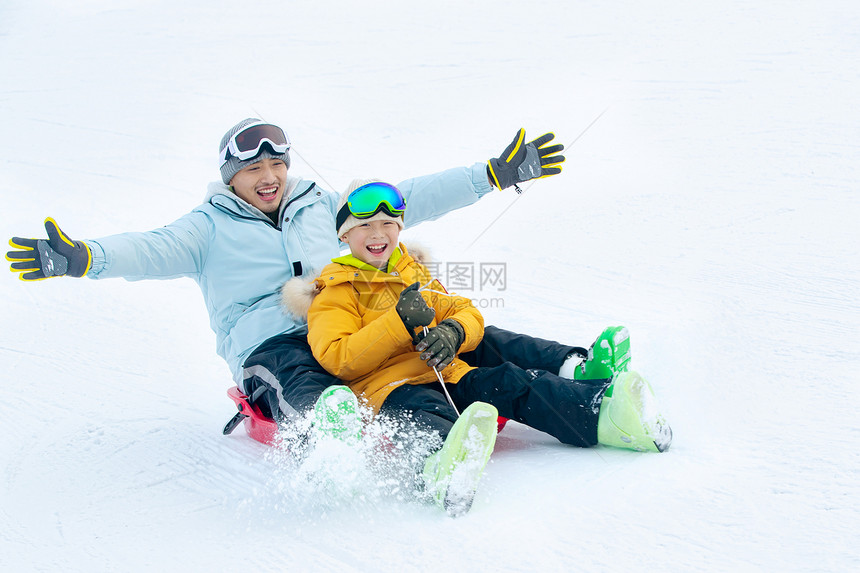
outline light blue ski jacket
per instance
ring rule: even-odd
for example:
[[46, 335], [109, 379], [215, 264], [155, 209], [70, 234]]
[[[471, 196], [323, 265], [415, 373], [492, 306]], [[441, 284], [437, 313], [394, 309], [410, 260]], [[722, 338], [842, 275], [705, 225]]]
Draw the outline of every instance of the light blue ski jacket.
[[[125, 233], [84, 241], [92, 250], [93, 262], [87, 276], [96, 279], [119, 277], [129, 280], [193, 278], [201, 288], [217, 343], [217, 353], [226, 360], [237, 383], [241, 383], [243, 364], [250, 353], [264, 341], [279, 334], [306, 332], [306, 323], [285, 315], [279, 304], [279, 289], [290, 278], [319, 270], [339, 255], [340, 247], [335, 228], [336, 209], [339, 197], [310, 181], [290, 177], [287, 181], [286, 199], [281, 203], [278, 227], [263, 213], [235, 195], [229, 187], [219, 182], [210, 184], [204, 203], [171, 224], [153, 231]], [[474, 203], [491, 189], [483, 162], [468, 168], [454, 168], [436, 174], [410, 179], [398, 184], [408, 203], [405, 221], [407, 227], [436, 218], [450, 211]]]

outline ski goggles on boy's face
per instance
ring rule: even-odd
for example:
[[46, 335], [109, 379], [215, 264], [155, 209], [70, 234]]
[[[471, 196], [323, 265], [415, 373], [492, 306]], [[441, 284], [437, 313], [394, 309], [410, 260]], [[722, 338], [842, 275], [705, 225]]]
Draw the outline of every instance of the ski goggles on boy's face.
[[374, 182], [362, 186], [349, 193], [346, 204], [341, 208], [337, 215], [336, 228], [340, 228], [350, 215], [363, 219], [371, 217], [379, 212], [384, 211], [391, 216], [396, 217], [404, 215], [406, 202], [400, 191], [392, 185], [380, 182]]
[[254, 123], [239, 131], [229, 139], [227, 145], [220, 151], [220, 166], [224, 165], [231, 156], [243, 161], [256, 157], [261, 152], [263, 144], [269, 144], [273, 152], [277, 154], [284, 154], [290, 147], [290, 140], [284, 131], [279, 127], [271, 124], [261, 123]]

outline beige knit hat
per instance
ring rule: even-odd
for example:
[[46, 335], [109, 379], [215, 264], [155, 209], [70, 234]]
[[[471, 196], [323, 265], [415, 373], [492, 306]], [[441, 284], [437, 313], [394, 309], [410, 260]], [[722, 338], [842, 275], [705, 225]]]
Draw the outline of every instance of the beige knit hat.
[[[337, 230], [337, 237], [341, 237], [354, 227], [369, 222], [381, 220], [393, 220], [397, 222], [401, 230], [404, 229], [403, 216], [394, 217], [383, 211], [381, 211], [369, 217], [360, 219], [350, 214], [344, 222]], [[348, 198], [351, 193], [360, 187], [367, 184], [377, 182], [383, 182], [379, 179], [353, 179], [345, 191], [341, 196], [337, 208], [337, 213], [345, 206]]]

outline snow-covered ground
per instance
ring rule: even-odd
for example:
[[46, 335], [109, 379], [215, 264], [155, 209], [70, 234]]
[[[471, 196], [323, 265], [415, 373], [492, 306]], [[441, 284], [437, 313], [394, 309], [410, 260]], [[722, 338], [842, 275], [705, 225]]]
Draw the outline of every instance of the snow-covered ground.
[[231, 375], [218, 357], [197, 287], [190, 281], [140, 282], [58, 279], [26, 285], [9, 272], [0, 282], [2, 301], [0, 412], [0, 569], [7, 571], [302, 571], [430, 570], [545, 571], [850, 571], [860, 569], [860, 431], [858, 427], [860, 148], [860, 8], [855, 1], [795, 2], [385, 1], [253, 2], [134, 0], [5, 0], [0, 8], [1, 237], [41, 235], [43, 217], [53, 216], [74, 239], [163, 226], [196, 206], [217, 174], [216, 149], [224, 130], [246, 116], [261, 116], [286, 126], [295, 144], [292, 171], [339, 191], [356, 176], [397, 180], [497, 156], [521, 125], [534, 137], [552, 129], [569, 148], [564, 174], [529, 186], [524, 194], [496, 193], [475, 205], [403, 234], [431, 246], [436, 260], [466, 268], [503, 262], [507, 284], [454, 288], [482, 303], [488, 323], [585, 346], [608, 324], [626, 324], [632, 335], [634, 365], [652, 381], [676, 433], [673, 448], [663, 455], [564, 447], [545, 435], [513, 423], [502, 433], [471, 514], [454, 521], [435, 509], [378, 494], [335, 501], [289, 486], [296, 476], [241, 430], [226, 438], [219, 431], [235, 410], [225, 395]]

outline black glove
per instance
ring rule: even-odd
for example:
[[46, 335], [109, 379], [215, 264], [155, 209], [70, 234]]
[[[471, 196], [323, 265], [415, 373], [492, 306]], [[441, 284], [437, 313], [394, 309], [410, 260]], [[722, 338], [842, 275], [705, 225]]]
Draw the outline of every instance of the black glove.
[[402, 291], [396, 304], [395, 309], [403, 322], [405, 327], [412, 337], [414, 343], [419, 342], [414, 329], [431, 324], [435, 318], [435, 310], [429, 307], [419, 291], [419, 283], [415, 282], [407, 287]]
[[489, 159], [487, 171], [491, 182], [501, 189], [505, 189], [518, 183], [536, 178], [551, 176], [562, 172], [559, 164], [565, 161], [564, 155], [553, 155], [564, 151], [564, 146], [560, 144], [543, 147], [555, 137], [553, 133], [548, 133], [524, 145], [525, 130], [521, 128], [510, 145], [504, 150], [500, 158]]
[[465, 332], [462, 326], [455, 319], [445, 319], [435, 327], [431, 328], [415, 348], [421, 353], [420, 358], [427, 361], [428, 366], [432, 367], [437, 366], [441, 372], [456, 356], [458, 350], [465, 339]]
[[13, 237], [8, 243], [19, 250], [6, 252], [6, 259], [11, 262], [10, 268], [11, 272], [21, 272], [20, 279], [27, 281], [40, 280], [56, 276], [82, 277], [86, 274], [92, 264], [92, 256], [88, 247], [82, 241], [73, 241], [60, 229], [52, 218], [47, 218], [44, 224], [49, 239], [32, 239]]

